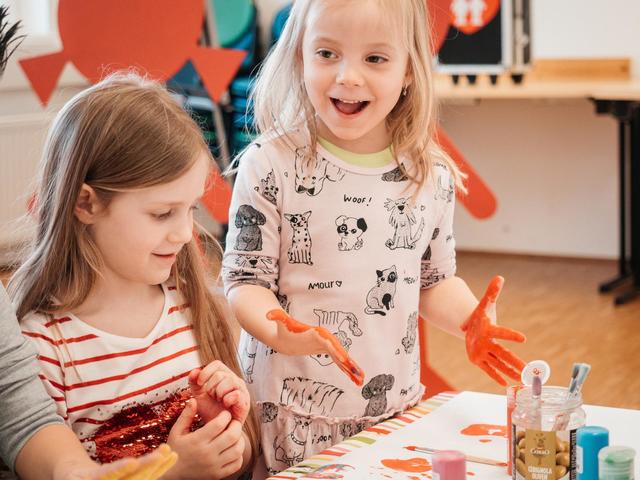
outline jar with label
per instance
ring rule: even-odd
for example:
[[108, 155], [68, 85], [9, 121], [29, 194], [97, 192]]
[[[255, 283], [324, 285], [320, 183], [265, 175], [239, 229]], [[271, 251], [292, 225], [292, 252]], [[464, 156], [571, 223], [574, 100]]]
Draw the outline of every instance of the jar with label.
[[532, 397], [532, 390], [529, 386], [517, 392], [516, 407], [512, 415], [512, 447], [511, 452], [514, 466], [512, 476], [513, 480], [574, 480], [576, 476], [576, 430], [585, 424], [585, 413], [582, 407], [582, 399], [580, 394], [567, 398], [568, 388], [551, 386], [544, 386], [539, 399]]

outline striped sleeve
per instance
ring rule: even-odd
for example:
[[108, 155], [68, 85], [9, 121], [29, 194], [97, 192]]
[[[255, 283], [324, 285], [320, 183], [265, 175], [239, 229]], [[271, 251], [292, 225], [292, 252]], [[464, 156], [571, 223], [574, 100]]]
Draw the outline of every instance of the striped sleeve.
[[[32, 343], [37, 351], [40, 368], [39, 376], [49, 396], [54, 400], [57, 412], [63, 419], [67, 420], [67, 408], [65, 394], [65, 375], [64, 371], [65, 359], [63, 352], [65, 346], [59, 334], [58, 322], [67, 320], [61, 319], [57, 321], [49, 320], [45, 316], [36, 314], [29, 314], [21, 321], [22, 332]], [[75, 339], [65, 339], [70, 342]]]

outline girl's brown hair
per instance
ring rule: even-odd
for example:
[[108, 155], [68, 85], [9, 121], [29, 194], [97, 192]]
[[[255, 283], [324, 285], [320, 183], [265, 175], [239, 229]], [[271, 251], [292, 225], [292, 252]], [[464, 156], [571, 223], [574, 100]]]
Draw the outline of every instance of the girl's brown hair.
[[[203, 153], [213, 160], [199, 127], [162, 85], [132, 73], [117, 73], [78, 94], [65, 105], [56, 117], [49, 132], [40, 167], [34, 215], [36, 223], [34, 238], [25, 253], [25, 259], [14, 275], [9, 285], [19, 320], [32, 311], [50, 315], [71, 310], [84, 302], [93, 286], [102, 264], [101, 256], [85, 225], [76, 219], [74, 209], [83, 182], [91, 186], [105, 206], [117, 193], [171, 182], [186, 173]], [[178, 291], [190, 308], [186, 311], [190, 316], [202, 364], [219, 359], [242, 378], [233, 334], [227, 319], [230, 314], [223, 297], [212, 292], [215, 286], [206, 271], [219, 272], [219, 259], [214, 260], [215, 265], [208, 264], [194, 238], [179, 251], [171, 275]], [[254, 456], [258, 453], [258, 424], [252, 413], [245, 424], [245, 430], [251, 442]]]
[[302, 46], [310, 10], [320, 4], [320, 9], [355, 1], [377, 3], [387, 14], [384, 19], [401, 34], [404, 45], [409, 55], [409, 72], [411, 83], [387, 118], [387, 126], [391, 135], [392, 150], [397, 153], [396, 160], [402, 169], [397, 156], [406, 155], [415, 165], [415, 173], [407, 172], [408, 176], [420, 187], [425, 183], [435, 162], [443, 162], [452, 173], [457, 188], [461, 191], [466, 191], [463, 182], [465, 176], [435, 140], [437, 123], [437, 105], [433, 86], [432, 55], [430, 45], [429, 18], [425, 0], [296, 0], [281, 36], [262, 66], [252, 92], [257, 130], [262, 134], [279, 134], [286, 145], [289, 138], [288, 133], [295, 129], [303, 128], [307, 130], [314, 150], [317, 142], [317, 133], [315, 112], [307, 94], [304, 81]]

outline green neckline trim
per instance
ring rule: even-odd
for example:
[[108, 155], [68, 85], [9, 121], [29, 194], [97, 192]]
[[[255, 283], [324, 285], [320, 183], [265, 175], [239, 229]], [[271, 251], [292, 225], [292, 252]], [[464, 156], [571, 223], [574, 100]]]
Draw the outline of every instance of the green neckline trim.
[[369, 154], [360, 154], [351, 152], [335, 145], [322, 137], [318, 137], [318, 143], [330, 153], [345, 162], [357, 166], [371, 168], [377, 168], [385, 166], [389, 164], [393, 161], [393, 154], [390, 146], [381, 151]]

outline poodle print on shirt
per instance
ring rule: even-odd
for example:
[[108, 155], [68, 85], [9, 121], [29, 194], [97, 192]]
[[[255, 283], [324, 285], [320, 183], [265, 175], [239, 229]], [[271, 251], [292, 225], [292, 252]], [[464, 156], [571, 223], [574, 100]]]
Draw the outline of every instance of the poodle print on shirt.
[[[352, 340], [346, 330], [347, 327], [353, 336], [357, 337], [361, 336], [363, 332], [358, 326], [358, 319], [352, 312], [330, 311], [326, 311], [314, 309], [314, 313], [318, 318], [318, 325], [325, 328], [335, 335], [347, 352], [352, 344]], [[322, 366], [327, 366], [334, 363], [330, 355], [323, 353], [310, 356]]]
[[361, 394], [364, 399], [368, 401], [364, 415], [366, 417], [376, 417], [384, 414], [387, 408], [387, 403], [386, 392], [393, 387], [395, 380], [394, 375], [384, 374], [379, 374], [371, 379], [362, 389]]
[[266, 220], [266, 216], [250, 205], [245, 204], [239, 207], [235, 219], [235, 225], [239, 230], [236, 240], [235, 249], [245, 251], [258, 251], [262, 250], [262, 233], [259, 226], [265, 224]]
[[288, 260], [291, 264], [302, 263], [309, 265], [313, 265], [311, 258], [311, 247], [312, 243], [308, 228], [308, 221], [312, 211], [308, 211], [301, 214], [284, 214], [284, 216], [291, 226], [293, 232], [291, 245], [288, 251]]
[[315, 161], [310, 160], [310, 149], [308, 146], [296, 149], [295, 162], [295, 191], [300, 194], [305, 193], [310, 196], [316, 196], [322, 191], [325, 180], [337, 182], [343, 179], [345, 174], [344, 170], [332, 164], [325, 159], [316, 157]]
[[368, 292], [366, 300], [367, 306], [364, 313], [371, 314], [379, 314], [385, 316], [387, 311], [395, 307], [393, 302], [396, 291], [398, 277], [395, 264], [389, 268], [382, 270], [376, 270], [376, 285]]
[[424, 226], [424, 218], [422, 218], [418, 227], [414, 233], [412, 233], [412, 225], [415, 225], [416, 221], [412, 206], [408, 202], [408, 198], [401, 198], [396, 200], [387, 199], [385, 203], [385, 208], [391, 212], [389, 219], [389, 224], [393, 227], [394, 231], [393, 238], [386, 240], [385, 245], [392, 250], [399, 248], [414, 249], [417, 241], [420, 239]]
[[367, 224], [364, 218], [348, 217], [344, 215], [340, 215], [335, 221], [337, 228], [337, 232], [339, 237], [338, 250], [343, 251], [357, 250], [361, 248], [363, 244], [362, 235], [367, 229]]
[[260, 186], [255, 188], [262, 196], [274, 205], [277, 205], [277, 195], [279, 191], [279, 188], [276, 184], [275, 179], [275, 175], [273, 170], [271, 170], [264, 179], [260, 179]]

